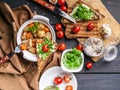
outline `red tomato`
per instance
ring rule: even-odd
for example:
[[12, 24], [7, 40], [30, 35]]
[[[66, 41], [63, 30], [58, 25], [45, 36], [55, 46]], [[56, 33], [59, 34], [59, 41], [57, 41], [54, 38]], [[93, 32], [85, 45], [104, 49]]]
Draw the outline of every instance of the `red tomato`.
[[91, 69], [93, 66], [92, 62], [87, 62], [86, 64], [86, 68], [89, 69]]
[[61, 77], [57, 77], [54, 79], [54, 83], [57, 84], [61, 84], [62, 82], [62, 78]]
[[80, 30], [80, 26], [79, 25], [75, 25], [72, 30], [73, 33], [78, 33]]
[[63, 79], [65, 83], [69, 83], [71, 79], [72, 78], [68, 75], [65, 75], [63, 78]]
[[63, 31], [58, 31], [57, 33], [57, 37], [60, 39], [61, 39], [65, 36], [64, 35]]
[[71, 85], [67, 85], [65, 88], [65, 90], [73, 90], [73, 86]]
[[44, 45], [43, 45], [42, 49], [44, 52], [48, 52], [49, 50], [48, 45], [46, 44]]
[[88, 23], [87, 28], [89, 30], [93, 30], [95, 27], [94, 23], [90, 23], [92, 22]]
[[67, 11], [67, 7], [63, 5], [59, 7], [61, 8], [60, 9], [64, 11], [65, 13]]
[[80, 44], [79, 43], [76, 47], [77, 50], [81, 50], [82, 51], [83, 50], [83, 46]]
[[60, 5], [64, 5], [65, 4], [65, 0], [58, 0], [58, 4]]
[[65, 50], [66, 48], [66, 44], [62, 42], [58, 44], [58, 50], [61, 51]]
[[59, 23], [55, 25], [56, 32], [57, 31], [61, 31], [62, 29], [62, 25]]

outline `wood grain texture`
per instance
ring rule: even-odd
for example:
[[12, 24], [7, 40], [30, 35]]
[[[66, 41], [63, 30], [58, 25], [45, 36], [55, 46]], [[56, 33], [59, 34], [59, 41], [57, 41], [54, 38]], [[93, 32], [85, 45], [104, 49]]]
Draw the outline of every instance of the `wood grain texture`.
[[[109, 37], [111, 38], [103, 39], [105, 47], [108, 45], [112, 44], [117, 45], [120, 43], [120, 25], [119, 24], [113, 17], [106, 8], [101, 1], [102, 0], [81, 0], [86, 3], [87, 3], [93, 7], [94, 9], [98, 9], [100, 12], [101, 13], [106, 17], [104, 18], [103, 19], [98, 21], [98, 30], [100, 30], [100, 29], [102, 25], [102, 24], [106, 23], [110, 25], [112, 32], [111, 36]], [[74, 38], [75, 38], [75, 36], [80, 43], [81, 43], [81, 38], [82, 38], [83, 40], [83, 37], [87, 39], [85, 36], [82, 36], [80, 39], [80, 36], [79, 39], [78, 37], [78, 34], [77, 37], [76, 37], [76, 35], [75, 34], [71, 36]], [[91, 58], [94, 62], [96, 62], [102, 58], [102, 56], [99, 57]], [[69, 33], [68, 32], [68, 28], [66, 27], [67, 28], [66, 31], [68, 37], [70, 35], [68, 34], [72, 35]], [[69, 0], [69, 2], [72, 2], [72, 0]], [[92, 36], [90, 37], [94, 36], [94, 37], [96, 36], [91, 34]], [[101, 38], [101, 36], [98, 37]], [[68, 4], [68, 1], [67, 2]], [[64, 20], [63, 21], [64, 23]], [[88, 35], [89, 37], [89, 34]]]

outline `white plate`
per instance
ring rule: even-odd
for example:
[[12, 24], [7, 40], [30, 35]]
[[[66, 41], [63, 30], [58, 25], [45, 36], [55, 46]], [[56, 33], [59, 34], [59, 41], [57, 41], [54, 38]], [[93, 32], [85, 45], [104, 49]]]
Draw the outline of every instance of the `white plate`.
[[44, 72], [40, 79], [39, 84], [39, 90], [45, 90], [43, 89], [49, 86], [53, 86], [54, 84], [54, 78], [58, 76], [63, 77], [65, 75], [70, 75], [72, 79], [71, 79], [70, 83], [66, 84], [63, 80], [62, 84], [56, 86], [60, 88], [60, 90], [65, 90], [65, 86], [68, 85], [72, 85], [73, 86], [73, 90], [77, 90], [77, 81], [75, 75], [73, 73], [69, 73], [62, 70], [61, 67], [57, 66], [56, 66], [54, 67], [53, 67]]

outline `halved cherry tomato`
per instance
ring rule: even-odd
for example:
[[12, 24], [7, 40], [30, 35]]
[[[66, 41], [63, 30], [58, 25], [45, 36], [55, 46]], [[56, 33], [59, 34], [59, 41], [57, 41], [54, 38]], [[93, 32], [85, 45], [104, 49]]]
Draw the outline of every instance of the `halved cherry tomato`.
[[63, 31], [58, 31], [57, 33], [57, 37], [60, 39], [61, 39], [65, 36], [64, 35]]
[[57, 77], [54, 79], [54, 83], [57, 84], [61, 84], [63, 80], [62, 79], [61, 77]]
[[64, 5], [65, 4], [65, 0], [58, 0], [58, 4], [60, 5]]
[[59, 23], [55, 25], [56, 32], [57, 31], [62, 31], [62, 25]]
[[79, 25], [75, 25], [72, 29], [73, 34], [74, 33], [78, 33], [80, 30], [80, 26]]
[[60, 9], [64, 11], [65, 13], [67, 11], [67, 7], [63, 5], [59, 7], [61, 8]]
[[48, 52], [49, 50], [48, 45], [46, 44], [44, 45], [43, 45], [42, 49], [44, 52]]
[[66, 44], [62, 42], [61, 41], [58, 45], [58, 50], [61, 51], [65, 50], [66, 48]]
[[65, 83], [69, 83], [71, 81], [71, 77], [69, 75], [65, 75], [63, 78], [63, 79]]
[[83, 46], [80, 44], [79, 43], [76, 47], [77, 50], [81, 50], [82, 51], [83, 50]]
[[73, 86], [71, 85], [67, 85], [65, 88], [65, 90], [73, 90]]
[[93, 30], [95, 27], [94, 23], [90, 23], [92, 22], [88, 23], [87, 28], [89, 30]]
[[91, 69], [93, 66], [92, 62], [87, 62], [86, 64], [86, 68], [89, 69]]

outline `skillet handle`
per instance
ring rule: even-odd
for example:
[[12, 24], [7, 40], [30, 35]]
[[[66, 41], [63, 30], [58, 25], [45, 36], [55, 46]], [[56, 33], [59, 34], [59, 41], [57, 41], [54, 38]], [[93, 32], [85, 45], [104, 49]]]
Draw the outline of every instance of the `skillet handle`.
[[4, 56], [0, 61], [0, 65], [8, 61], [9, 59], [8, 55]]
[[35, 2], [45, 7], [50, 10], [54, 11], [55, 7], [52, 5], [48, 3], [43, 0], [32, 0]]

